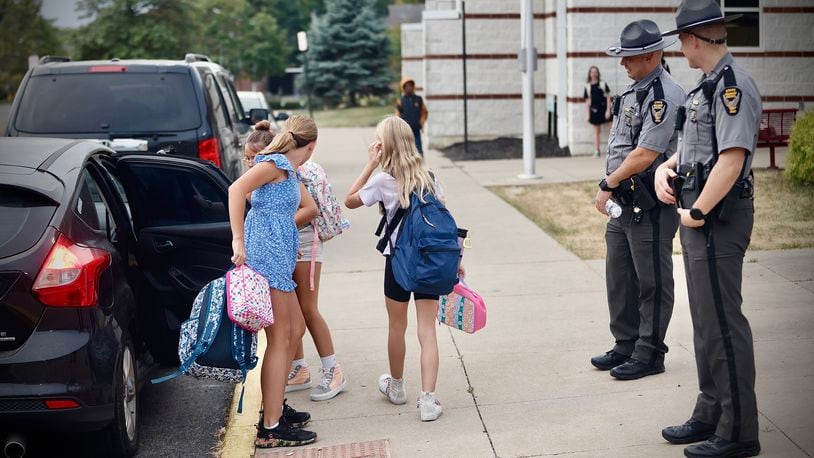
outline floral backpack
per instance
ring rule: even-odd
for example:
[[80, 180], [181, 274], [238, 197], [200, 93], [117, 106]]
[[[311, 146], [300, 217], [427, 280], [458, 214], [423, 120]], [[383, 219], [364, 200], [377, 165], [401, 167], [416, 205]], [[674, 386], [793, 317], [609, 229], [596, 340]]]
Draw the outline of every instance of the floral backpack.
[[342, 233], [350, 227], [348, 220], [343, 218], [341, 206], [333, 193], [325, 171], [319, 164], [312, 162], [307, 162], [298, 168], [301, 180], [317, 204], [318, 213], [312, 223], [318, 236], [321, 241], [327, 241]]

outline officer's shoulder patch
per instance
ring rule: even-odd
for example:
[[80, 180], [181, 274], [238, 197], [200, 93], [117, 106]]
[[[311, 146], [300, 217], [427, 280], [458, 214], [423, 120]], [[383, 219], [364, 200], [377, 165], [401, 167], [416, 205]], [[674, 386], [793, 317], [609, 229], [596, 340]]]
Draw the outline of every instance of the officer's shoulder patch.
[[664, 119], [666, 113], [667, 107], [667, 102], [662, 99], [656, 99], [658, 100], [653, 100], [650, 104], [649, 110], [653, 123], [658, 124], [662, 123]]
[[742, 97], [742, 94], [739, 88], [735, 86], [731, 86], [729, 87], [725, 87], [721, 94], [721, 99], [726, 109], [727, 115], [733, 116], [738, 114], [741, 101]]

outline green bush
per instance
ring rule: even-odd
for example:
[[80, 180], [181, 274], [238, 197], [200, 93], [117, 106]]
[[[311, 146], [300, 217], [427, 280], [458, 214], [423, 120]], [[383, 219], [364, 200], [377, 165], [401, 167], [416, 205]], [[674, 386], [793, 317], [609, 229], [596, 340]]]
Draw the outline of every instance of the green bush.
[[785, 177], [793, 183], [801, 185], [814, 185], [814, 112], [808, 112], [803, 117], [798, 117], [793, 127], [789, 141], [789, 148], [786, 163]]

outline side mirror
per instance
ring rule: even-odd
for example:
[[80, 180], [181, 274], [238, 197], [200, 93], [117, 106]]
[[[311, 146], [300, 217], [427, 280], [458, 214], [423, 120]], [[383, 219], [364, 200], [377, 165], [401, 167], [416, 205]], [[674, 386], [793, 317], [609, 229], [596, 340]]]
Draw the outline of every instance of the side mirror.
[[269, 111], [265, 109], [260, 108], [250, 109], [249, 116], [249, 125], [253, 125], [260, 121], [264, 120], [268, 120], [269, 116]]
[[277, 121], [284, 121], [288, 119], [289, 118], [289, 114], [285, 112], [279, 112], [274, 114], [274, 119]]

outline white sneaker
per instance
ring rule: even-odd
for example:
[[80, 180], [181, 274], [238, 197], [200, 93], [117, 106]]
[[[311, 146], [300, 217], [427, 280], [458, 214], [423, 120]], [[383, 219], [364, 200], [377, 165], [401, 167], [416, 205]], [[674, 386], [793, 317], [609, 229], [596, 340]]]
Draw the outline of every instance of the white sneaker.
[[379, 391], [390, 400], [390, 402], [397, 405], [401, 405], [406, 403], [407, 396], [406, 395], [406, 385], [403, 380], [398, 388], [395, 385], [394, 380], [390, 374], [384, 374], [379, 377], [378, 382]]
[[417, 401], [417, 406], [420, 410], [420, 415], [421, 421], [433, 421], [437, 419], [442, 415], [443, 411], [440, 401], [436, 398], [434, 393], [422, 392], [421, 393]]

